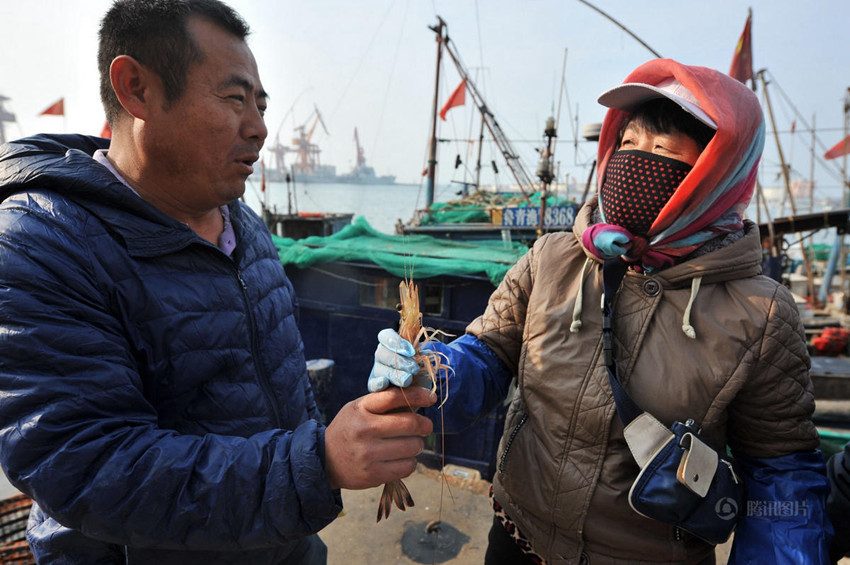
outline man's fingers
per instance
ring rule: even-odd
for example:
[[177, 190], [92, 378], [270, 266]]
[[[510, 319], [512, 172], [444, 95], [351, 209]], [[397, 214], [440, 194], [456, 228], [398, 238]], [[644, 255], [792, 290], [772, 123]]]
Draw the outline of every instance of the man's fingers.
[[405, 408], [413, 409], [417, 408], [430, 406], [436, 402], [437, 397], [428, 390], [421, 387], [412, 387], [405, 389], [393, 387], [385, 390], [364, 396], [360, 400], [366, 410], [375, 414], [383, 414]]

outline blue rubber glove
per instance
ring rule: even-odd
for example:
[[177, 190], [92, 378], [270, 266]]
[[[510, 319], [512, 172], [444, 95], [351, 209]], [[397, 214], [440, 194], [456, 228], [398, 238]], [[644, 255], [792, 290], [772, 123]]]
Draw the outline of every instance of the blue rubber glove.
[[412, 344], [399, 336], [397, 332], [388, 328], [379, 332], [378, 337], [379, 344], [375, 353], [375, 361], [366, 386], [371, 393], [383, 390], [392, 385], [400, 387], [407, 387], [412, 383], [414, 376], [418, 373], [420, 368], [413, 358], [415, 351]]

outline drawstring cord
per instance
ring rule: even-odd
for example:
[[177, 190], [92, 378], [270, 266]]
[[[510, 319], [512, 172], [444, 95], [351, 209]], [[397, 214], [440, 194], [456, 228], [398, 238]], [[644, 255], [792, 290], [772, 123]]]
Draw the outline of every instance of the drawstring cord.
[[[692, 308], [700, 288], [702, 277], [698, 276], [692, 279], [691, 289], [689, 299], [683, 315], [682, 328], [683, 333], [691, 339], [696, 339], [696, 335], [695, 330], [690, 321], [690, 316]], [[582, 270], [581, 279], [574, 306], [572, 320], [570, 327], [570, 333], [578, 333], [582, 325], [581, 317], [582, 313], [583, 289], [585, 277], [589, 266], [594, 262], [588, 257], [586, 260]]]
[[570, 328], [570, 333], [578, 333], [582, 325], [581, 319], [582, 311], [583, 291], [584, 279], [589, 265], [593, 262], [591, 258], [587, 257], [584, 265], [582, 271], [579, 288], [574, 306], [572, 321]]
[[696, 339], [695, 329], [693, 327], [690, 322], [690, 317], [691, 309], [699, 290], [702, 277], [698, 276], [692, 279], [690, 297], [683, 316], [683, 321], [682, 330], [686, 336], [692, 339]]

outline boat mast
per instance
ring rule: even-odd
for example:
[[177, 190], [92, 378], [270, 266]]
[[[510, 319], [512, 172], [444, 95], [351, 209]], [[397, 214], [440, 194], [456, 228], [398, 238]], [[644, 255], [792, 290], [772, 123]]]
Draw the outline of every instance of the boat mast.
[[[517, 153], [490, 111], [482, 96], [455, 52], [447, 34], [443, 37], [439, 35], [441, 42], [462, 78], [466, 83], [467, 90], [470, 94], [481, 112], [482, 118], [489, 132], [500, 151], [507, 165], [514, 177], [521, 192], [526, 199], [530, 203], [528, 191], [533, 189], [535, 184], [522, 164]], [[436, 98], [435, 98], [433, 122], [436, 126]], [[436, 139], [432, 136], [432, 146], [436, 147]], [[445, 23], [440, 18], [441, 30], [445, 27]], [[431, 28], [436, 32], [436, 28]]]
[[554, 139], [556, 136], [555, 117], [549, 117], [546, 121], [544, 135], [547, 140], [547, 144], [546, 149], [542, 150], [537, 171], [537, 175], [541, 182], [541, 188], [539, 198], [539, 222], [537, 230], [538, 236], [542, 236], [545, 223], [546, 205], [546, 200], [548, 196], [548, 187], [554, 177], [552, 170], [554, 145]]
[[[845, 209], [850, 203], [850, 184], [847, 176], [848, 154], [846, 145], [843, 152], [842, 169], [842, 199]], [[846, 253], [844, 234], [840, 234], [839, 257], [841, 268], [841, 289], [842, 293], [846, 293], [847, 285]], [[850, 127], [850, 87], [848, 87], [845, 96], [843, 109], [844, 111], [844, 140], [848, 138]], [[843, 313], [847, 311], [847, 299], [845, 298], [842, 308]]]
[[476, 167], [476, 178], [475, 185], [477, 190], [481, 189], [480, 181], [481, 169], [481, 161], [483, 148], [484, 130], [485, 125], [483, 115], [482, 116], [482, 120], [480, 126], [478, 151]]
[[5, 127], [4, 123], [17, 123], [15, 115], [10, 112], [3, 107], [4, 102], [11, 99], [0, 94], [0, 144], [6, 143]]
[[444, 39], [444, 31], [447, 24], [437, 15], [438, 22], [437, 26], [429, 26], [429, 28], [437, 34], [437, 51], [435, 84], [432, 115], [431, 132], [428, 161], [426, 188], [426, 209], [430, 209], [434, 201], [434, 193], [436, 162], [436, 150], [437, 142], [436, 135], [438, 104], [440, 69]]
[[[788, 174], [788, 166], [786, 163], [780, 142], [765, 77], [764, 78], [765, 69], [762, 69], [757, 73], [762, 83], [765, 101], [775, 138], [781, 169], [784, 184], [791, 208], [792, 216], [796, 217], [797, 214], [796, 207], [790, 186], [790, 182]], [[807, 281], [809, 296], [814, 306], [817, 299], [814, 292], [814, 285], [812, 269], [807, 252], [806, 252], [804, 240], [801, 233], [797, 232], [798, 234], [804, 265], [807, 275]]]

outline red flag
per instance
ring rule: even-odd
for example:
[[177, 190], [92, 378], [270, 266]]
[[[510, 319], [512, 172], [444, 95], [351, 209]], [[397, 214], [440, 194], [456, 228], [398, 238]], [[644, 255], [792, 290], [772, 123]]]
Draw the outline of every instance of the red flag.
[[101, 131], [100, 136], [100, 137], [105, 138], [111, 139], [112, 135], [111, 127], [110, 126], [108, 122], [109, 121], [106, 121]]
[[445, 104], [440, 111], [439, 115], [444, 122], [446, 120], [445, 115], [449, 109], [457, 106], [461, 106], [465, 104], [465, 98], [466, 84], [464, 79], [460, 84], [453, 92]]
[[64, 98], [60, 98], [59, 100], [40, 113], [39, 116], [48, 115], [57, 115], [64, 116]]
[[265, 193], [266, 189], [266, 173], [265, 169], [264, 158], [261, 162], [261, 192]]
[[750, 12], [746, 21], [746, 24], [737, 44], [728, 75], [746, 84], [746, 81], [751, 79], [753, 75], [752, 68], [751, 24], [752, 13]]
[[845, 139], [841, 140], [824, 154], [824, 159], [829, 160], [844, 156], [846, 154], [850, 154], [850, 134]]

